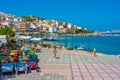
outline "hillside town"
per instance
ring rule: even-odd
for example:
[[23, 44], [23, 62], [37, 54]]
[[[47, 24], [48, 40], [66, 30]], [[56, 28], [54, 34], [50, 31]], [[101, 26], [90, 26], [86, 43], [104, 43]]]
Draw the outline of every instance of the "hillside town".
[[0, 27], [1, 27], [5, 28], [3, 27], [7, 26], [13, 29], [14, 31], [20, 33], [18, 32], [23, 32], [23, 33], [27, 32], [31, 33], [29, 32], [43, 33], [47, 32], [52, 33], [67, 34], [74, 34], [76, 29], [87, 30], [87, 28], [77, 26], [70, 23], [55, 21], [57, 20], [46, 20], [43, 18], [38, 18], [31, 15], [27, 17], [26, 16], [16, 17], [15, 15], [3, 13], [4, 12], [0, 12]]

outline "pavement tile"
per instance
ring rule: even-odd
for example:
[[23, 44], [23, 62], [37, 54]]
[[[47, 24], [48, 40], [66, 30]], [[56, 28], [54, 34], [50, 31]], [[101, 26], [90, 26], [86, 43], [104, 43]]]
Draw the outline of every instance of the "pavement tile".
[[108, 73], [113, 73], [113, 71], [109, 69], [110, 70], [105, 70], [107, 74]]
[[82, 77], [74, 77], [74, 80], [82, 80]]
[[93, 69], [89, 70], [90, 73], [94, 73], [97, 72]]
[[73, 71], [73, 75], [76, 76], [80, 76], [80, 73], [74, 73]]
[[100, 73], [101, 76], [104, 77], [109, 77], [108, 74], [104, 73]]
[[[58, 50], [57, 57], [61, 57], [58, 59], [53, 59], [53, 49], [48, 49], [44, 48], [44, 50], [42, 47], [42, 52], [40, 54], [38, 53], [40, 60], [39, 66], [42, 66], [41, 71], [40, 73], [36, 73], [36, 71], [34, 70], [29, 74], [21, 74], [13, 78], [7, 78], [10, 80], [72, 80], [72, 75], [74, 78], [74, 80], [82, 80], [82, 76], [84, 79], [85, 80], [104, 80], [120, 80], [120, 62], [119, 64], [120, 59], [116, 58], [117, 57], [112, 57], [103, 55], [96, 57], [87, 56], [82, 54], [73, 54], [74, 52], [69, 51], [69, 52], [61, 50]], [[73, 64], [72, 65], [72, 69], [70, 69], [70, 65], [69, 63]], [[79, 53], [79, 50], [78, 52], [76, 51], [75, 53]], [[76, 59], [78, 61], [78, 65], [76, 61]], [[73, 72], [73, 75], [70, 73]], [[90, 73], [90, 74], [88, 73], [89, 71]], [[79, 70], [80, 67], [80, 72]], [[70, 56], [70, 60], [69, 58]]]
[[73, 71], [79, 71], [79, 69], [77, 68], [72, 68]]
[[84, 80], [92, 80], [92, 77], [84, 77]]
[[115, 70], [114, 72], [118, 74], [120, 73], [120, 70]]
[[72, 66], [72, 68], [78, 68], [78, 66]]
[[80, 76], [80, 73], [78, 72], [73, 72], [73, 76], [74, 75]]
[[82, 73], [84, 77], [90, 77], [89, 73]]
[[87, 68], [83, 65], [78, 66], [83, 69], [85, 69]]
[[75, 71], [72, 72], [74, 73], [79, 73], [79, 70], [75, 70]]
[[81, 69], [81, 72], [83, 72], [87, 73], [89, 71], [86, 69]]
[[101, 76], [97, 73], [92, 73], [90, 74], [94, 77], [99, 77]]
[[104, 80], [100, 77], [94, 77], [94, 80]]
[[89, 70], [94, 69], [93, 67], [87, 67]]
[[118, 78], [112, 78], [115, 80], [120, 80], [120, 77], [116, 77]]
[[104, 80], [114, 80], [111, 78], [104, 78]]
[[102, 67], [103, 70], [109, 70], [109, 68], [107, 67]]
[[100, 73], [105, 73], [105, 71], [101, 69], [96, 70]]
[[110, 74], [112, 73], [108, 74], [112, 77], [120, 77], [118, 74]]

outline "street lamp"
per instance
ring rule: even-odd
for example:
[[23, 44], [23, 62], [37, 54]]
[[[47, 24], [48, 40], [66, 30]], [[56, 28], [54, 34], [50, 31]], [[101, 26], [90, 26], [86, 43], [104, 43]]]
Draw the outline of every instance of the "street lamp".
[[90, 52], [90, 35], [88, 35], [88, 52]]

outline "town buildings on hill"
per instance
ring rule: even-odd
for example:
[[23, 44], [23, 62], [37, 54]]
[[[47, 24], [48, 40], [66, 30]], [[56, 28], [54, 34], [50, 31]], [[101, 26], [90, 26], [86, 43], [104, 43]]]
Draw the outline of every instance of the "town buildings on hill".
[[11, 28], [16, 32], [44, 32], [57, 33], [55, 32], [60, 33], [73, 33], [73, 34], [75, 33], [75, 29], [80, 29], [87, 30], [87, 28], [81, 27], [79, 27], [70, 23], [63, 22], [59, 22], [55, 20], [46, 20], [42, 18], [37, 18], [33, 16], [23, 17], [17, 17], [14, 15], [8, 14], [1, 12], [0, 13], [0, 27], [1, 27], [5, 28], [3, 27], [7, 26]]

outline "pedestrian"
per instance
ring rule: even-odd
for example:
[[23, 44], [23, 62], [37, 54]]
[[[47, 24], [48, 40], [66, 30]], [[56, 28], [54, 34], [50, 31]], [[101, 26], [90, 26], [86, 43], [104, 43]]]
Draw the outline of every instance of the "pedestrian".
[[96, 48], [94, 48], [93, 52], [94, 50], [94, 57], [96, 57]]
[[56, 52], [57, 54], [56, 45], [54, 48], [53, 55], [54, 53], [54, 57], [56, 60]]

